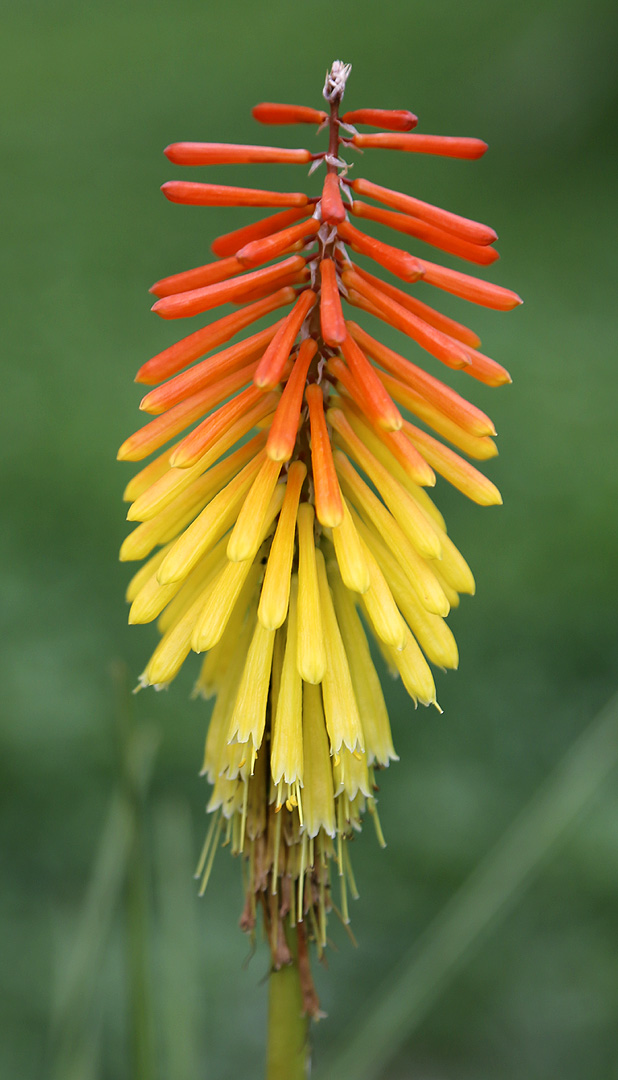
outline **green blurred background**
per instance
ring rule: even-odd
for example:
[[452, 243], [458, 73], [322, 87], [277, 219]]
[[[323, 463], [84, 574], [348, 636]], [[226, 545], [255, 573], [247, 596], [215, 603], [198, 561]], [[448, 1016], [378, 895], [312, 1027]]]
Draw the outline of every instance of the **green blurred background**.
[[[251, 218], [251, 211], [185, 209], [165, 203], [158, 185], [179, 173], [161, 157], [164, 145], [184, 139], [305, 144], [310, 130], [258, 128], [249, 110], [259, 100], [320, 104], [324, 71], [336, 57], [354, 63], [345, 105], [412, 108], [423, 131], [481, 136], [491, 151], [477, 164], [375, 152], [363, 160], [362, 174], [497, 227], [502, 259], [488, 276], [525, 296], [525, 307], [504, 315], [436, 293], [437, 305], [481, 332], [485, 350], [512, 371], [514, 386], [497, 391], [450, 378], [494, 417], [502, 455], [486, 470], [503, 491], [503, 509], [480, 509], [439, 482], [436, 499], [477, 576], [477, 595], [451, 616], [462, 654], [460, 672], [437, 676], [443, 714], [413, 710], [400, 685], [387, 687], [400, 762], [384, 773], [379, 807], [389, 847], [380, 851], [369, 826], [353, 847], [361, 898], [351, 909], [358, 950], [334, 927], [337, 949], [316, 978], [328, 1018], [315, 1033], [315, 1060], [324, 1066], [370, 1006], [376, 988], [499, 837], [616, 688], [616, 336], [614, 263], [616, 226], [616, 5], [603, 2], [367, 2], [311, 3], [81, 2], [3, 4], [3, 165], [4, 435], [2, 563], [2, 926], [0, 1075], [26, 1079], [55, 1075], [122, 1079], [130, 1077], [123, 921], [117, 917], [103, 936], [107, 909], [95, 907], [91, 931], [78, 929], [118, 774], [112, 665], [125, 662], [132, 685], [155, 640], [153, 628], [127, 628], [123, 594], [131, 568], [117, 564], [117, 550], [127, 529], [120, 497], [131, 467], [114, 464], [116, 446], [139, 424], [134, 371], [181, 334], [149, 313], [148, 287], [155, 278], [204, 262], [213, 236]], [[618, 830], [616, 788], [607, 782], [504, 919], [488, 933], [377, 1077], [459, 1080], [616, 1077]], [[198, 903], [191, 874], [205, 828], [206, 789], [198, 777], [208, 706], [188, 700], [194, 666], [165, 694], [134, 698], [134, 725], [153, 724], [160, 738], [147, 801], [146, 839], [151, 859], [152, 978], [161, 1079], [259, 1077], [264, 1036], [267, 958], [262, 946], [247, 967], [248, 942], [236, 927], [241, 904], [240, 867], [221, 852], [206, 898]], [[303, 170], [213, 168], [209, 180], [302, 188]], [[58, 1005], [76, 963], [78, 1016]], [[58, 1047], [74, 1026], [77, 1064], [58, 1066]]]

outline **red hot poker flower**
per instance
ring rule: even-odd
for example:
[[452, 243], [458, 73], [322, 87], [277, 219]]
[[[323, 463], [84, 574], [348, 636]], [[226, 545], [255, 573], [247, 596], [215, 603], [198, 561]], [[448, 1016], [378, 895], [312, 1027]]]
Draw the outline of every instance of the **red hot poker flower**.
[[[215, 261], [161, 279], [153, 287], [156, 313], [167, 319], [191, 317], [233, 302], [239, 307], [185, 336], [142, 365], [136, 378], [151, 387], [140, 406], [155, 417], [123, 443], [118, 457], [136, 462], [156, 454], [130, 482], [125, 493], [136, 528], [123, 543], [121, 559], [146, 559], [128, 588], [132, 623], [157, 619], [161, 638], [141, 677], [141, 685], [167, 686], [192, 651], [205, 654], [195, 689], [214, 702], [202, 767], [213, 788], [208, 808], [214, 818], [199, 866], [204, 889], [221, 839], [250, 864], [242, 926], [252, 932], [261, 906], [275, 967], [290, 960], [284, 932], [296, 928], [300, 956], [311, 939], [320, 955], [326, 946], [333, 862], [341, 886], [340, 915], [348, 922], [348, 889], [355, 890], [346, 843], [368, 810], [383, 844], [377, 812], [375, 774], [396, 759], [386, 706], [366, 637], [371, 635], [415, 702], [438, 705], [431, 666], [457, 667], [457, 646], [444, 619], [461, 594], [474, 592], [474, 579], [426, 488], [445, 480], [480, 506], [500, 503], [499, 491], [464, 456], [482, 461], [496, 454], [491, 419], [442, 380], [436, 361], [494, 387], [509, 381], [508, 372], [480, 351], [477, 333], [433, 307], [429, 286], [491, 308], [508, 311], [522, 301], [510, 290], [433, 262], [406, 247], [418, 241], [487, 267], [497, 258], [494, 229], [365, 179], [348, 180], [347, 148], [400, 150], [475, 159], [487, 149], [480, 140], [408, 133], [417, 120], [409, 110], [358, 109], [339, 115], [350, 66], [335, 62], [323, 88], [329, 110], [265, 102], [252, 110], [260, 123], [329, 125], [325, 151], [197, 142], [171, 144], [165, 152], [174, 165], [267, 163], [323, 165], [326, 175], [318, 195], [172, 180], [162, 186], [168, 200], [190, 206], [282, 207], [211, 242]], [[348, 317], [347, 304], [403, 334], [396, 352]], [[348, 216], [397, 231], [392, 245], [351, 224]], [[305, 972], [305, 1007], [315, 1014], [318, 1000]], [[381, 134], [358, 134], [355, 124], [383, 126]], [[399, 285], [382, 279], [384, 269], [400, 278]]]

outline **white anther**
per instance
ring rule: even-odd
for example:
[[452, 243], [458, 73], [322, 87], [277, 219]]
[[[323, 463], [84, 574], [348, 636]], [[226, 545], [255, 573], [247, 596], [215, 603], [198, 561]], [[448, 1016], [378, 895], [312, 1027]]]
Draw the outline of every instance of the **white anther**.
[[324, 223], [321, 227], [318, 233], [318, 236], [323, 245], [329, 245], [331, 242], [337, 234], [337, 230], [336, 226], [331, 226], [326, 223]]
[[345, 160], [333, 155], [326, 153], [325, 158], [327, 164], [341, 168], [347, 168], [347, 163]]
[[324, 98], [330, 102], [336, 99], [341, 100], [344, 95], [347, 79], [352, 69], [352, 65], [336, 60], [333, 64], [330, 71], [326, 73], [326, 78], [323, 93]]
[[308, 172], [309, 177], [322, 165], [324, 161], [325, 155], [321, 155], [313, 161]]
[[347, 123], [345, 123], [341, 120], [338, 121], [340, 127], [354, 136], [359, 134], [358, 131], [354, 125]]

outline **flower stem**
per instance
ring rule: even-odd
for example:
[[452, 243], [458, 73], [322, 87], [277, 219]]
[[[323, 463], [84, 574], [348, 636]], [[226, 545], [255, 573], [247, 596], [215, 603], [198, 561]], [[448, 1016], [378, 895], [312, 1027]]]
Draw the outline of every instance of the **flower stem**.
[[291, 963], [271, 972], [269, 987], [268, 1038], [266, 1080], [307, 1080], [309, 1064], [308, 1018], [303, 1015], [303, 1002], [297, 957], [294, 950]]

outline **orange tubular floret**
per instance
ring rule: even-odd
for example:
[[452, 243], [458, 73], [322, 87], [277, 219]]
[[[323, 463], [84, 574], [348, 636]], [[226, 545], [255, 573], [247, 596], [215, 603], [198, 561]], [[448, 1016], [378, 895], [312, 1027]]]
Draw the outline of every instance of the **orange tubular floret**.
[[395, 191], [361, 178], [356, 178], [350, 185], [354, 192], [374, 199], [392, 208], [411, 215], [452, 233], [465, 240], [482, 245], [492, 244], [497, 238], [496, 232], [488, 226], [481, 224], [408, 195]]
[[391, 131], [405, 132], [410, 130], [416, 126], [418, 119], [416, 115], [407, 110], [365, 109], [358, 109], [344, 114], [341, 118], [342, 122], [353, 125], [360, 124], [386, 128]]
[[302, 207], [308, 205], [309, 197], [302, 192], [277, 192], [239, 187], [184, 181], [168, 181], [160, 187], [167, 199], [172, 202], [188, 205], [211, 206], [249, 206], [264, 207], [291, 206]]
[[259, 220], [253, 223], [217, 237], [211, 245], [211, 249], [218, 257], [225, 257], [233, 255], [244, 246], [253, 241], [280, 231], [312, 213], [314, 204], [310, 203], [306, 206], [286, 210]]
[[474, 160], [480, 158], [488, 148], [485, 142], [475, 138], [437, 136], [431, 135], [378, 133], [365, 135], [361, 134], [354, 135], [352, 141], [355, 146], [362, 149], [375, 148], [390, 149], [411, 152], [417, 152], [463, 159]]
[[421, 263], [406, 252], [367, 235], [346, 221], [338, 226], [338, 235], [356, 251], [369, 257], [397, 276], [409, 282], [416, 281], [422, 274]]
[[245, 267], [234, 257], [207, 264], [203, 266], [167, 277], [156, 282], [149, 291], [159, 298], [189, 291], [225, 280], [242, 272]]
[[379, 426], [388, 430], [399, 430], [402, 425], [402, 418], [399, 411], [381, 383], [376, 371], [353, 338], [348, 334], [341, 347], [341, 351], [354, 379], [358, 384], [365, 398], [370, 400]]
[[[381, 318], [409, 336], [423, 348], [448, 366], [456, 369], [468, 366], [470, 360], [468, 352], [457, 342], [423, 321], [365, 280], [355, 270], [346, 270], [342, 277], [343, 283], [367, 298], [379, 314]], [[354, 298], [350, 293], [349, 300], [354, 304]]]
[[276, 292], [195, 332], [148, 360], [139, 370], [136, 376], [135, 382], [151, 385], [169, 377], [207, 352], [225, 342], [249, 325], [280, 307], [291, 303], [295, 298], [295, 292], [291, 287], [280, 289]]
[[[279, 279], [274, 283], [271, 282], [256, 286], [246, 293], [242, 298], [232, 302], [241, 305], [259, 300], [269, 296], [275, 291], [283, 287], [308, 284], [310, 277], [310, 272], [305, 266], [302, 270], [295, 273], [289, 273]], [[299, 294], [295, 291], [295, 297]]]
[[340, 405], [352, 427], [364, 442], [369, 432], [376, 437], [390, 452], [413, 482], [421, 486], [434, 486], [436, 481], [435, 475], [431, 467], [405, 434], [403, 427], [400, 431], [388, 432], [378, 426], [368, 427], [362, 408], [342, 397]]
[[266, 451], [269, 457], [277, 461], [286, 461], [291, 458], [296, 441], [305, 385], [310, 364], [317, 350], [317, 342], [311, 338], [306, 338], [302, 343], [278, 405], [271, 425], [266, 446]]
[[310, 151], [305, 149], [293, 149], [264, 146], [217, 143], [179, 142], [166, 147], [164, 153], [170, 162], [180, 165], [197, 166], [219, 164], [282, 163], [296, 163], [301, 164], [309, 162], [312, 156]]
[[254, 386], [250, 386], [209, 416], [180, 442], [169, 460], [172, 468], [186, 468], [192, 465], [237, 421], [256, 405], [261, 402], [264, 417], [275, 407], [278, 401], [278, 396], [274, 394], [264, 394]]
[[280, 286], [280, 279], [291, 273], [295, 273], [305, 267], [305, 260], [299, 256], [293, 256], [278, 264], [199, 289], [162, 298], [153, 305], [152, 310], [164, 318], [169, 319], [187, 317], [204, 312], [228, 302], [243, 301], [250, 294], [252, 289], [265, 285]]
[[323, 124], [328, 118], [326, 113], [310, 107], [276, 103], [265, 102], [252, 107], [252, 117], [259, 122], [266, 125], [279, 125], [300, 123]]
[[317, 299], [316, 293], [308, 289], [300, 294], [292, 310], [286, 318], [264, 354], [259, 364], [254, 377], [255, 386], [261, 389], [272, 389], [280, 382], [285, 365], [297, 336], [306, 317]]
[[496, 387], [512, 383], [512, 379], [508, 371], [501, 365], [492, 359], [475, 350], [469, 354], [470, 363], [466, 370], [466, 374], [471, 376], [481, 382], [492, 387]]
[[394, 399], [439, 434], [471, 457], [483, 460], [496, 456], [497, 450], [495, 443], [490, 436], [473, 436], [456, 422], [442, 412], [431, 402], [409, 386], [378, 369], [378, 374], [385, 387]]
[[404, 429], [394, 432], [377, 431], [378, 436], [384, 444], [390, 451], [411, 479], [420, 486], [434, 486], [436, 481], [435, 474], [430, 464], [416, 447], [412, 446], [413, 454], [410, 453], [411, 443], [404, 433]]
[[325, 527], [337, 527], [342, 523], [344, 514], [341, 493], [334, 466], [331, 443], [325, 419], [323, 393], [320, 386], [313, 384], [306, 388], [306, 399], [309, 407], [311, 438], [311, 453], [315, 500], [315, 509], [318, 520]]
[[515, 292], [460, 272], [452, 270], [424, 260], [419, 260], [424, 269], [423, 279], [430, 284], [477, 304], [498, 310], [511, 310], [524, 302]]
[[271, 326], [205, 360], [165, 383], [145, 396], [140, 403], [140, 410], [154, 414], [161, 413], [185, 398], [239, 369], [248, 363], [258, 359], [277, 332], [284, 320], [280, 320]]
[[221, 402], [251, 380], [254, 370], [253, 364], [231, 375], [227, 378], [192, 395], [142, 427], [124, 442], [118, 452], [118, 459], [135, 461], [141, 460], [160, 447]]
[[336, 172], [329, 172], [326, 176], [324, 182], [321, 201], [321, 213], [322, 221], [329, 224], [337, 225], [344, 221], [346, 217], [346, 212], [342, 201], [340, 187], [339, 178]]
[[353, 269], [363, 278], [425, 322], [449, 336], [472, 348], [477, 348], [481, 343], [480, 339], [475, 332], [422, 302], [395, 286], [385, 282], [357, 265], [352, 263]]
[[465, 241], [442, 229], [414, 217], [374, 207], [355, 199], [350, 209], [355, 216], [375, 222], [396, 230], [449, 253], [480, 265], [490, 265], [499, 258], [499, 254], [492, 246], [475, 244]]
[[338, 380], [340, 393], [342, 387], [347, 393], [349, 397], [357, 406], [359, 410], [374, 429], [380, 427], [381, 413], [372, 398], [366, 394], [359, 384], [354, 378], [349, 368], [341, 357], [335, 356], [328, 359], [327, 370], [332, 376]]
[[287, 249], [299, 242], [304, 242], [314, 236], [320, 228], [320, 222], [313, 218], [308, 221], [301, 222], [283, 230], [262, 238], [251, 241], [238, 250], [236, 260], [245, 268], [258, 265], [285, 253]]
[[346, 324], [350, 333], [364, 351], [392, 375], [418, 392], [448, 417], [472, 435], [478, 437], [497, 434], [490, 418], [474, 405], [469, 402], [443, 383], [375, 339], [354, 322], [348, 320]]
[[321, 261], [320, 266], [321, 283], [320, 302], [320, 319], [322, 336], [327, 345], [336, 347], [344, 341], [347, 333], [344, 320], [336, 273], [335, 263], [330, 259], [326, 258]]

